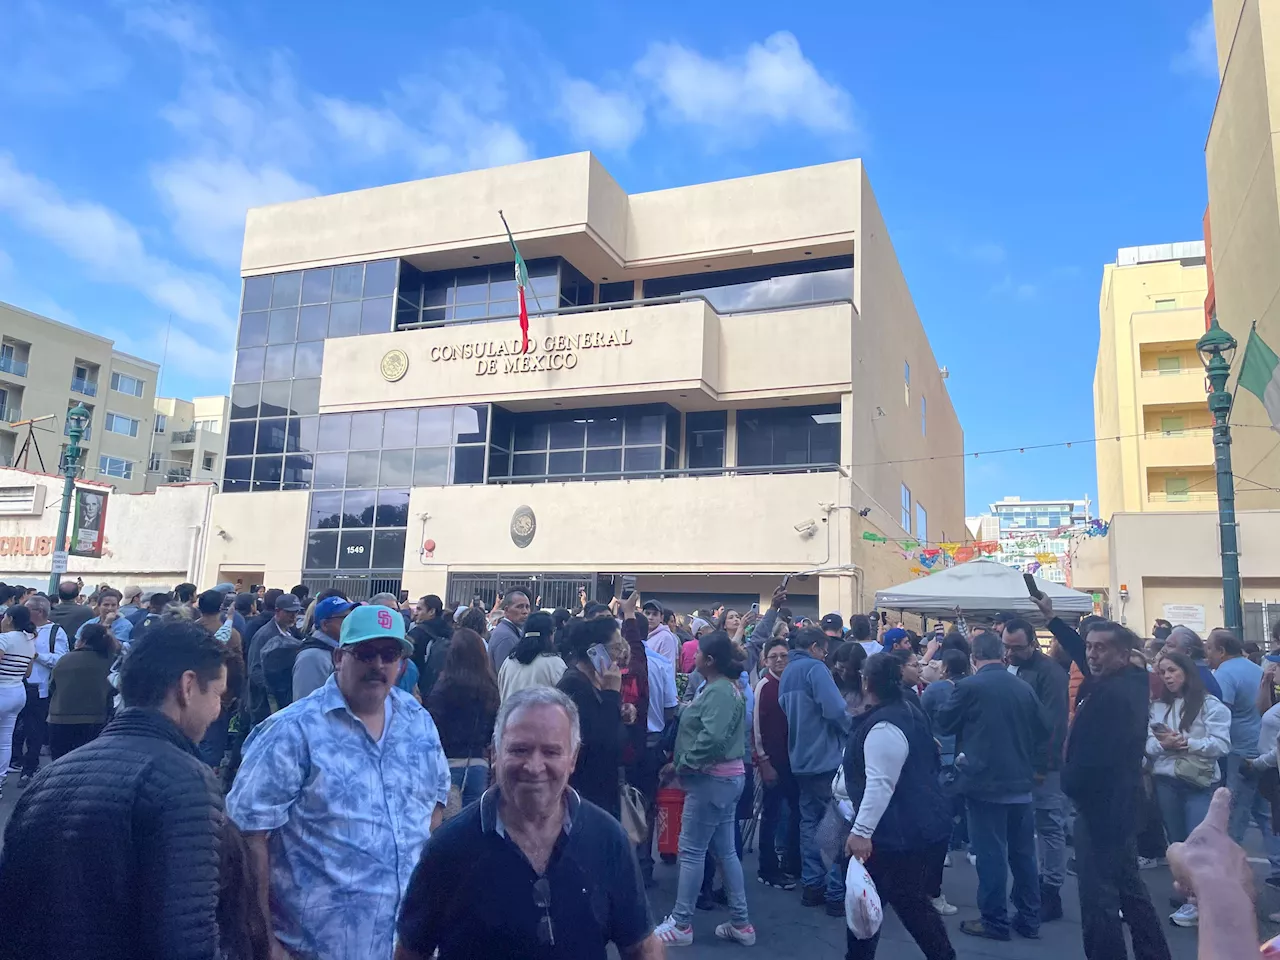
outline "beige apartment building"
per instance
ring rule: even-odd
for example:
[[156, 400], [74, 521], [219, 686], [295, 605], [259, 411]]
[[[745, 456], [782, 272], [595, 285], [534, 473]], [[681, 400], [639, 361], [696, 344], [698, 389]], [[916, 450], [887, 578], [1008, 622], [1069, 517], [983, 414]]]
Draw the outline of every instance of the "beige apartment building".
[[191, 482], [220, 482], [222, 475], [222, 459], [229, 413], [229, 398], [225, 396], [208, 396], [187, 400], [157, 397], [147, 472], [147, 490], [154, 490], [158, 485]]
[[[636, 574], [641, 592], [686, 610], [718, 599], [742, 608], [765, 599], [789, 572], [793, 609], [806, 614], [868, 609], [876, 588], [909, 578], [909, 560], [883, 537], [929, 541], [964, 538], [963, 436], [860, 160], [634, 195], [625, 194], [595, 157], [584, 153], [250, 210], [242, 255], [243, 299], [221, 490], [214, 498], [205, 575], [211, 580], [343, 586], [353, 596], [389, 588], [465, 601], [523, 584], [547, 607], [614, 594], [618, 575]], [[529, 353], [522, 353], [512, 256], [498, 212], [504, 210], [529, 269]]]
[[0, 303], [0, 465], [17, 465], [35, 471], [56, 472], [67, 441], [66, 411], [82, 403], [92, 415], [84, 442], [83, 478], [109, 484], [122, 492], [138, 492], [144, 489], [153, 422], [158, 365], [115, 350], [112, 341], [4, 303]]

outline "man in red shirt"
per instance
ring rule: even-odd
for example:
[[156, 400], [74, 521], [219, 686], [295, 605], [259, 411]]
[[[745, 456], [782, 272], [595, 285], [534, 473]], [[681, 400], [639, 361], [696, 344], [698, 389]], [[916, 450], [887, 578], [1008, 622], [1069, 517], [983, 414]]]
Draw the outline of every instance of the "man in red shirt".
[[[800, 872], [800, 824], [798, 784], [791, 772], [788, 751], [788, 721], [778, 699], [778, 682], [787, 664], [789, 652], [785, 639], [771, 639], [766, 641], [762, 651], [762, 664], [765, 670], [755, 690], [756, 702], [753, 723], [753, 745], [754, 761], [764, 784], [763, 801], [760, 828], [759, 879], [761, 883], [785, 890], [794, 889]], [[784, 803], [786, 811], [786, 831], [779, 858], [778, 832]]]

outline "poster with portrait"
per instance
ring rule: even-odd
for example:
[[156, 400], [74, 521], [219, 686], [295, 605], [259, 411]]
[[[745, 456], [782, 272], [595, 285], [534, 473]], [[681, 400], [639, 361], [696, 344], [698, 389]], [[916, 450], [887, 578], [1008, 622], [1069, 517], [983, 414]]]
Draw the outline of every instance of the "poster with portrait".
[[70, 533], [70, 554], [75, 556], [101, 558], [103, 549], [108, 491], [79, 487], [75, 488], [74, 511]]

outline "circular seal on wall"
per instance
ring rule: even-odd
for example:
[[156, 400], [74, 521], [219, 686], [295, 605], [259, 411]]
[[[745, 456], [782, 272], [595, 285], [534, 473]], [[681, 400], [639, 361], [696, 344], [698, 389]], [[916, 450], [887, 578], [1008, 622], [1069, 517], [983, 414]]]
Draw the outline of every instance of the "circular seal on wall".
[[396, 382], [403, 378], [407, 372], [409, 364], [408, 358], [405, 352], [399, 349], [393, 349], [384, 355], [380, 363], [380, 373], [387, 382]]
[[512, 517], [510, 528], [511, 537], [515, 545], [520, 548], [526, 548], [532, 541], [536, 533], [536, 518], [531, 508], [525, 504], [516, 509]]

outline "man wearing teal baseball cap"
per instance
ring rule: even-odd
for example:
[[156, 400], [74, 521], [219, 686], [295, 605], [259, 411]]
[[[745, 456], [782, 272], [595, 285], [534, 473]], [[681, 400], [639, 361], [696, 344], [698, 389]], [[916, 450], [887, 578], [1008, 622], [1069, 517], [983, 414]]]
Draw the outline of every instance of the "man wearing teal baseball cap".
[[227, 801], [227, 813], [240, 829], [268, 879], [272, 933], [290, 955], [326, 960], [355, 957], [393, 960], [396, 917], [413, 869], [432, 830], [440, 823], [452, 779], [433, 719], [410, 695], [395, 687], [402, 660], [412, 652], [402, 615], [388, 607], [365, 605], [347, 612], [333, 656], [335, 671], [316, 692], [281, 709], [257, 727], [245, 742], [243, 763]]

